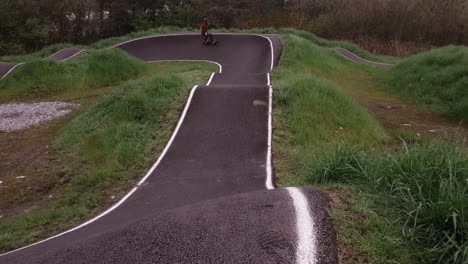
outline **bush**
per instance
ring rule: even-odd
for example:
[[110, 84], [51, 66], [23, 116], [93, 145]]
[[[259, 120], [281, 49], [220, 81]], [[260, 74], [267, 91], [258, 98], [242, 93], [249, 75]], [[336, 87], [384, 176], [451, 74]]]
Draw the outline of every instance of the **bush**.
[[20, 44], [16, 43], [10, 43], [0, 42], [0, 55], [12, 55], [23, 54], [26, 52], [24, 47]]
[[335, 27], [333, 19], [330, 16], [323, 14], [317, 17], [306, 23], [305, 30], [312, 32], [315, 34], [320, 35], [330, 35], [334, 33], [334, 27]]

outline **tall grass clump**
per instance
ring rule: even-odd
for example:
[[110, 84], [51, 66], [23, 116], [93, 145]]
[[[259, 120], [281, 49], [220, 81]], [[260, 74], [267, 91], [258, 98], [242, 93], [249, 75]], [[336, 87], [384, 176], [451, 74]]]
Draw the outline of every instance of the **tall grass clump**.
[[89, 167], [72, 179], [72, 183], [64, 198], [66, 205], [71, 205], [83, 199], [83, 194], [96, 195], [92, 190], [101, 189], [107, 184], [117, 180], [130, 180], [137, 176], [139, 171], [146, 166], [148, 162], [145, 158], [155, 145], [153, 138], [165, 138], [167, 130], [164, 120], [168, 114], [175, 111], [180, 104], [179, 102], [185, 91], [182, 89], [184, 82], [180, 77], [170, 76], [168, 78], [154, 77], [148, 80], [133, 81], [123, 86], [122, 91], [105, 98], [90, 110], [66, 125], [57, 141], [57, 148], [66, 155], [71, 155]]
[[388, 197], [390, 206], [397, 209], [403, 228], [404, 235], [412, 242], [425, 246], [431, 254], [433, 263], [467, 263], [468, 259], [468, 155], [466, 150], [439, 142], [430, 142], [419, 145], [405, 146], [400, 150], [395, 150], [380, 154], [370, 152], [361, 147], [340, 146], [333, 152], [326, 153], [311, 161], [311, 165], [301, 172], [302, 181], [312, 184], [336, 182], [343, 183], [352, 183], [365, 186], [366, 190]]
[[[148, 80], [133, 81], [123, 86], [122, 91], [105, 98], [89, 111], [69, 123], [62, 132], [57, 142], [59, 148], [65, 151], [72, 150], [84, 159], [97, 164], [103, 169], [111, 168], [109, 176], [115, 175], [112, 170], [117, 168], [126, 169], [138, 166], [143, 160], [144, 155], [155, 129], [161, 128], [164, 124], [162, 117], [179, 106], [179, 102], [185, 91], [181, 88], [184, 83], [180, 77], [172, 76], [166, 78], [154, 77]], [[128, 176], [133, 174], [127, 171]]]
[[0, 82], [0, 92], [7, 95], [36, 94], [47, 94], [64, 91], [72, 89], [83, 89], [99, 87], [118, 84], [119, 82], [135, 78], [145, 73], [147, 66], [145, 63], [138, 60], [117, 49], [107, 49], [105, 50], [89, 51], [72, 60], [64, 62], [58, 62], [50, 60], [38, 60], [30, 62], [20, 66], [10, 75]]
[[404, 97], [416, 101], [435, 112], [453, 118], [460, 120], [468, 120], [468, 48], [459, 46], [451, 46], [408, 58], [404, 60], [383, 77], [386, 88], [390, 90], [395, 91]]

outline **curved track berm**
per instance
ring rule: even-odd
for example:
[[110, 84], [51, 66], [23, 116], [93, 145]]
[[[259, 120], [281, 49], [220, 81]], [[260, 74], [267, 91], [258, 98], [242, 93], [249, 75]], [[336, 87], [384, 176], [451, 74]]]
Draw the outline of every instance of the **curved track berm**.
[[[73, 58], [86, 51], [87, 50], [76, 48], [65, 48], [56, 53], [53, 54], [46, 59], [49, 59], [54, 60], [60, 62], [62, 62]], [[0, 62], [0, 80], [4, 79], [6, 77], [10, 74], [19, 66], [23, 64], [24, 64], [24, 62], [18, 63], [8, 63]]]
[[354, 62], [371, 66], [381, 68], [391, 68], [395, 66], [394, 64], [383, 63], [371, 61], [365, 59], [360, 57], [353, 53], [343, 48], [336, 48], [336, 51], [345, 58]]
[[53, 54], [47, 58], [57, 61], [65, 61], [75, 57], [82, 53], [86, 51], [85, 49], [75, 48], [65, 48], [54, 54]]
[[218, 34], [219, 46], [203, 46], [199, 34], [182, 34], [141, 38], [115, 46], [146, 62], [170, 60], [198, 60], [211, 61], [220, 65], [220, 72], [213, 75], [206, 86], [194, 87], [174, 134], [161, 156], [148, 173], [133, 190], [112, 208], [78, 228], [32, 246], [9, 253], [0, 257], [0, 263], [337, 263], [336, 236], [328, 214], [328, 198], [320, 192], [309, 188], [298, 188], [271, 190], [273, 186], [271, 168], [271, 90], [269, 73], [278, 62], [282, 48], [278, 37], [242, 34]]

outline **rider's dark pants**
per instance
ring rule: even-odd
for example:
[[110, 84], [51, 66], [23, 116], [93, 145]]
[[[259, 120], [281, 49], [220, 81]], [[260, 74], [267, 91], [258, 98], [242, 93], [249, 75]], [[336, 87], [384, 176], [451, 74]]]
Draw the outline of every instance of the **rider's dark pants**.
[[213, 34], [209, 33], [206, 33], [204, 41], [204, 43], [212, 42], [210, 43], [214, 42], [214, 39]]

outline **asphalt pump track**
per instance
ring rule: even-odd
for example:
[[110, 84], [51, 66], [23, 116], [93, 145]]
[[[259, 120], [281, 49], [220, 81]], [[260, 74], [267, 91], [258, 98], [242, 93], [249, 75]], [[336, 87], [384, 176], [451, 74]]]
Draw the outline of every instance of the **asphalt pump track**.
[[274, 35], [234, 34], [218, 34], [219, 46], [204, 46], [198, 34], [175, 34], [136, 39], [114, 46], [145, 62], [168, 61], [209, 61], [219, 65], [219, 72], [213, 73], [206, 86], [196, 86], [192, 89], [187, 103], [172, 137], [158, 160], [143, 179], [119, 202], [98, 216], [75, 228], [35, 244], [1, 255], [0, 263], [337, 263], [336, 235], [328, 215], [328, 197], [322, 193], [310, 188], [275, 189], [271, 161], [272, 111], [272, 91], [270, 73], [279, 60], [282, 48], [280, 39]]

